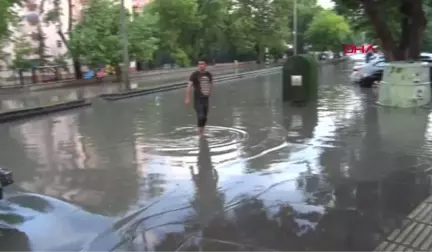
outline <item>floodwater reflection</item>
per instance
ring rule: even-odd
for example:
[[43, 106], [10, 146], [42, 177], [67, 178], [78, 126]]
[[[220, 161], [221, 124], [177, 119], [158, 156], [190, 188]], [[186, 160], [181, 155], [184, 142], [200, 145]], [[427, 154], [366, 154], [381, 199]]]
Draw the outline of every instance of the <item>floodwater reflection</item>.
[[65, 202], [60, 201], [53, 198], [34, 194], [24, 194], [9, 195], [5, 200], [0, 201], [0, 251], [74, 251], [79, 250], [82, 244], [90, 237], [94, 236], [101, 230], [108, 228], [112, 224], [112, 219], [90, 214], [79, 208]]
[[[17, 183], [12, 189], [48, 195], [75, 204], [88, 214], [89, 219], [105, 216], [115, 217], [117, 221], [97, 230], [97, 237], [89, 237], [81, 247], [89, 251], [115, 250], [119, 251], [278, 250], [371, 250], [394, 228], [400, 226], [404, 217], [431, 192], [430, 168], [431, 142], [428, 110], [405, 111], [384, 109], [374, 105], [375, 98], [369, 90], [363, 90], [342, 82], [348, 77], [339, 70], [351, 68], [343, 66], [322, 66], [318, 100], [301, 107], [294, 107], [280, 101], [281, 75], [277, 74], [217, 84], [212, 98], [209, 120], [205, 138], [196, 137], [194, 112], [191, 107], [183, 106], [183, 89], [110, 103], [99, 101], [91, 108], [39, 118], [31, 121], [0, 125], [0, 140], [11, 147], [0, 152], [0, 165], [14, 171]], [[33, 239], [33, 232], [26, 235]]]
[[224, 212], [223, 206], [224, 204], [223, 194], [218, 191], [218, 174], [212, 163], [210, 149], [206, 137], [201, 137], [199, 140], [199, 152], [197, 160], [197, 172], [196, 174], [192, 165], [190, 168], [192, 179], [196, 187], [196, 196], [192, 204], [197, 213], [201, 226], [205, 226], [214, 218], [215, 214]]

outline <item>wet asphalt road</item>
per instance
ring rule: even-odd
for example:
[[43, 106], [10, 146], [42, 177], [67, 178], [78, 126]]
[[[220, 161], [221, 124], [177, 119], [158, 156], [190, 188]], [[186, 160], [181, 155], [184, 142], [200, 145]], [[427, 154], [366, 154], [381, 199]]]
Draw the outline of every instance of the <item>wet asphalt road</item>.
[[[14, 171], [16, 184], [7, 190], [9, 199], [0, 203], [0, 217], [24, 233], [9, 232], [9, 241], [22, 241], [0, 243], [0, 249], [37, 250], [62, 250], [123, 251], [144, 250], [173, 251], [294, 250], [371, 251], [393, 229], [400, 226], [402, 219], [430, 194], [431, 185], [430, 172], [432, 133], [427, 109], [398, 110], [379, 107], [374, 104], [376, 98], [371, 89], [363, 90], [347, 82], [349, 64], [321, 66], [320, 75], [319, 100], [304, 107], [294, 107], [281, 101], [281, 73], [217, 84], [212, 100], [206, 139], [199, 140], [196, 135], [193, 108], [183, 105], [184, 89], [113, 102], [98, 101], [93, 107], [24, 121], [0, 125], [0, 140], [3, 146], [0, 155], [0, 166]], [[36, 193], [21, 195], [16, 192]]]

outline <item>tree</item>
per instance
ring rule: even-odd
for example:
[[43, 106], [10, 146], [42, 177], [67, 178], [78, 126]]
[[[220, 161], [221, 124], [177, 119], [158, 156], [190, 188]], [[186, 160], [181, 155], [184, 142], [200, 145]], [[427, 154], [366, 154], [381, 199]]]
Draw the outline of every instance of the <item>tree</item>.
[[198, 6], [198, 14], [201, 20], [201, 25], [199, 29], [197, 29], [195, 37], [196, 37], [202, 41], [199, 57], [207, 59], [213, 61], [215, 52], [222, 49], [227, 44], [224, 44], [225, 40], [225, 33], [226, 27], [225, 20], [227, 16], [229, 6], [228, 4], [228, 0], [221, 0], [217, 1], [211, 0], [197, 0]]
[[[120, 64], [122, 61], [122, 47], [119, 28], [119, 20], [120, 6], [108, 0], [95, 0], [89, 1], [89, 5], [84, 9], [82, 20], [75, 28], [70, 35], [69, 47], [71, 51], [72, 55], [80, 55], [81, 59], [87, 64], [92, 67], [96, 67], [100, 64], [115, 66], [118, 79], [119, 81], [121, 74]], [[131, 60], [140, 59], [142, 60], [149, 59], [157, 48], [158, 39], [153, 37], [154, 27], [154, 19], [144, 17], [138, 17], [132, 21], [128, 12], [127, 17], [129, 29], [129, 51]]]
[[[60, 0], [53, 0], [53, 4], [54, 8], [48, 11], [45, 16], [44, 21], [49, 24], [56, 24], [57, 32], [62, 41], [68, 49], [69, 53], [72, 58], [74, 69], [76, 79], [81, 79], [82, 77], [81, 64], [78, 59], [79, 56], [72, 53], [69, 47], [69, 43], [64, 34], [62, 30], [63, 26], [61, 21], [62, 11], [60, 5]], [[73, 21], [73, 7], [72, 0], [68, 0], [68, 19], [67, 32], [69, 35], [72, 31]]]
[[[308, 28], [314, 17], [318, 13], [323, 10], [321, 6], [318, 6], [316, 0], [304, 0], [300, 1], [297, 1], [297, 29], [296, 33], [297, 39], [297, 53], [304, 53], [305, 47], [310, 44], [305, 37], [305, 34]], [[293, 6], [287, 10], [289, 18], [289, 27], [294, 27]]]
[[330, 10], [323, 10], [315, 16], [309, 26], [307, 30], [305, 35], [308, 41], [313, 47], [316, 50], [321, 51], [330, 50], [335, 51], [339, 51], [342, 47], [341, 45], [349, 38], [351, 31], [349, 25], [343, 16], [338, 15], [334, 12]]
[[203, 17], [199, 16], [198, 9], [198, 4], [196, 0], [179, 0], [175, 1], [165, 0], [156, 0], [148, 7], [150, 12], [159, 15], [157, 26], [159, 32], [158, 37], [160, 38], [159, 43], [159, 48], [163, 51], [167, 52], [175, 59], [177, 63], [184, 66], [190, 64], [192, 60], [196, 60], [199, 54], [202, 42], [199, 36], [199, 30], [202, 25], [202, 21]]
[[274, 49], [284, 49], [286, 43], [290, 37], [288, 25], [288, 15], [286, 15], [286, 10], [292, 7], [291, 1], [285, 0], [239, 0], [237, 1], [233, 1], [233, 14], [237, 18], [244, 19], [243, 26], [249, 34], [249, 39], [253, 41], [256, 52], [258, 56], [257, 58], [258, 62], [263, 62], [264, 58], [265, 48]]
[[157, 43], [159, 43], [157, 36], [156, 25], [157, 27], [158, 16], [154, 15], [150, 13], [142, 13], [144, 14], [135, 16], [134, 20], [130, 24], [129, 28], [129, 32], [130, 50], [131, 58], [139, 60], [147, 60], [152, 58], [154, 53], [157, 48]]
[[[422, 49], [425, 51], [432, 51], [432, 25], [429, 21], [428, 23], [425, 32], [423, 41], [423, 45]], [[425, 4], [424, 6], [424, 10], [426, 14], [426, 16], [428, 16], [432, 15], [432, 4]]]
[[27, 69], [31, 67], [32, 66], [32, 62], [27, 57], [32, 54], [33, 50], [30, 43], [23, 38], [19, 38], [15, 40], [14, 47], [13, 51], [14, 57], [10, 66], [10, 68], [15, 70], [22, 69]]
[[0, 18], [1, 16], [0, 25], [0, 40], [2, 40], [8, 37], [11, 33], [10, 26], [18, 22], [19, 19], [16, 12], [13, 10], [13, 6], [21, 3], [21, 1], [17, 0], [3, 0], [1, 1], [0, 2]]
[[[335, 0], [337, 11], [345, 16], [350, 16], [351, 21], [359, 24], [364, 23], [364, 16], [369, 19], [372, 29], [378, 38], [384, 53], [389, 60], [393, 61], [397, 61], [409, 59], [415, 60], [419, 59], [421, 47], [423, 42], [424, 35], [427, 25], [427, 21], [423, 7], [425, 3], [429, 4], [431, 0], [385, 0], [381, 1], [365, 0]], [[397, 41], [396, 37], [399, 37], [399, 41]]]

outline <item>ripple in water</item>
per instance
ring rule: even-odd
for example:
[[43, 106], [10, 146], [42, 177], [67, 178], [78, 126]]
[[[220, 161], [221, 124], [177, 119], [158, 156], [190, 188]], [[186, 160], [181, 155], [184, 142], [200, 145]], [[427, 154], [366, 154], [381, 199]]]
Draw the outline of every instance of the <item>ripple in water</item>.
[[[167, 134], [159, 134], [146, 140], [147, 143], [142, 147], [152, 149], [158, 152], [173, 152], [180, 153], [196, 151], [199, 149], [197, 143], [198, 139], [196, 127], [180, 127]], [[219, 126], [206, 126], [205, 135], [208, 142], [209, 148], [215, 149], [216, 148], [229, 148], [237, 145], [243, 142], [249, 138], [248, 132], [239, 129]]]

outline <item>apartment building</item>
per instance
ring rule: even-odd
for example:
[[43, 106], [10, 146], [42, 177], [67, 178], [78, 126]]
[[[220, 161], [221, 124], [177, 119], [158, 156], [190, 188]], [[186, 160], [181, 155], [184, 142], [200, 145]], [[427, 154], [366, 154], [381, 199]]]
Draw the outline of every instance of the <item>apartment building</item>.
[[[46, 23], [44, 20], [51, 10], [55, 9], [54, 1], [42, 0], [26, 0], [25, 4], [21, 7], [17, 7], [16, 12], [22, 17], [22, 21], [19, 26], [13, 28], [13, 37], [27, 40], [31, 45], [35, 52], [29, 57], [35, 59], [40, 58], [39, 48], [41, 47], [39, 40], [41, 33], [45, 36], [44, 44], [45, 50], [44, 50], [46, 58], [52, 58], [61, 56], [67, 54], [67, 49], [57, 31], [59, 27], [67, 39], [68, 34], [69, 20], [69, 13], [72, 15], [72, 26], [80, 19], [84, 6], [91, 0], [57, 0], [62, 14], [59, 22], [53, 23]], [[130, 11], [138, 11], [152, 1], [150, 0], [124, 0], [126, 8]], [[6, 60], [10, 63], [14, 57], [14, 43], [10, 42], [6, 42], [2, 47], [2, 51], [7, 55]], [[7, 70], [7, 63], [1, 61], [0, 66], [0, 79], [9, 78], [13, 73]], [[72, 12], [69, 11], [69, 1], [71, 1]], [[70, 66], [73, 62], [68, 62]]]

